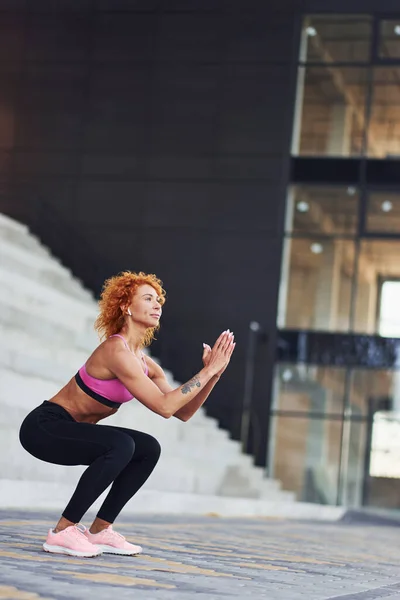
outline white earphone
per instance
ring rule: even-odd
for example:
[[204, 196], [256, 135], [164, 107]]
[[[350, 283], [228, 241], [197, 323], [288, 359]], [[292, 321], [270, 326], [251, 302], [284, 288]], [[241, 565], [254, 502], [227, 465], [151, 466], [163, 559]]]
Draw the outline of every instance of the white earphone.
[[132, 316], [131, 313], [130, 309], [128, 307], [128, 315], [131, 316]]

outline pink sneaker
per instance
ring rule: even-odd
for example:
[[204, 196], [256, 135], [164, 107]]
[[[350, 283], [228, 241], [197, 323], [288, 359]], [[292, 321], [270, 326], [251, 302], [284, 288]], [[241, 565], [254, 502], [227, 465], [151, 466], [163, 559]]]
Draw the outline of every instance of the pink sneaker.
[[126, 541], [125, 537], [113, 530], [111, 524], [105, 529], [97, 534], [93, 534], [88, 530], [85, 531], [85, 535], [87, 539], [104, 553], [123, 555], [136, 555], [142, 553], [142, 547], [134, 545]]
[[75, 524], [77, 525], [72, 525], [61, 531], [56, 533], [51, 529], [49, 530], [46, 541], [43, 545], [43, 549], [47, 552], [70, 555], [80, 557], [93, 557], [101, 554], [101, 549], [90, 542], [85, 535], [86, 529], [82, 524]]

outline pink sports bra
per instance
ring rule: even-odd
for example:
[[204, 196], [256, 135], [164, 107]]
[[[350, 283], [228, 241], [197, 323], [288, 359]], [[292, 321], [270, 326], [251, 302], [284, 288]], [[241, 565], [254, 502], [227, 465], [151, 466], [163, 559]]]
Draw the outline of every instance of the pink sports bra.
[[[133, 399], [132, 395], [119, 379], [115, 378], [107, 380], [97, 379], [88, 374], [84, 364], [75, 375], [75, 379], [78, 386], [87, 394], [101, 403], [109, 407], [116, 408]], [[115, 334], [109, 337], [118, 337], [122, 339], [127, 349], [131, 351], [125, 339], [120, 334]], [[148, 368], [145, 360], [142, 354], [142, 359], [146, 367], [145, 372], [148, 376]]]

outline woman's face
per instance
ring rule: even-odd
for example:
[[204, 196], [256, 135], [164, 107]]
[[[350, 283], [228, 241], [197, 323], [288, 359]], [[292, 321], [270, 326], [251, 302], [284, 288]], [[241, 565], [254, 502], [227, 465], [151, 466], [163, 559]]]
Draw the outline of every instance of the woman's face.
[[161, 300], [156, 291], [150, 284], [144, 284], [139, 286], [134, 295], [131, 303], [129, 307], [134, 321], [141, 323], [147, 327], [156, 327], [159, 323], [162, 312], [162, 309], [160, 301]]

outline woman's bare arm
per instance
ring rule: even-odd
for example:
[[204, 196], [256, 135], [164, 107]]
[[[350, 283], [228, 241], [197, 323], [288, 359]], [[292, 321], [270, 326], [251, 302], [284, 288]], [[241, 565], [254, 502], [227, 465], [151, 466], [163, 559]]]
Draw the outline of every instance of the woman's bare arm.
[[151, 379], [163, 393], [167, 393], [175, 389], [169, 384], [165, 374], [161, 366], [157, 364], [154, 360], [147, 356], [145, 360], [149, 369], [149, 376]]
[[225, 332], [217, 339], [216, 349], [208, 366], [202, 369], [191, 379], [186, 383], [171, 391], [164, 392], [151, 380], [145, 374], [139, 361], [128, 351], [122, 347], [108, 349], [107, 366], [131, 393], [137, 399], [149, 409], [165, 418], [170, 418], [180, 409], [191, 401], [205, 386], [225, 363], [229, 344], [228, 337]]
[[208, 382], [192, 400], [177, 411], [174, 416], [182, 421], [188, 421], [199, 409], [205, 402], [218, 381], [220, 376], [214, 375]]
[[[175, 412], [173, 416], [182, 421], [188, 421], [198, 410], [204, 403], [219, 379], [220, 376], [214, 375], [202, 389], [197, 394], [191, 401]], [[172, 386], [168, 382], [163, 369], [154, 361], [147, 357], [146, 360], [151, 367], [151, 378], [152, 380], [162, 392], [167, 393], [173, 390]]]

